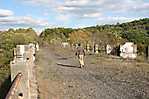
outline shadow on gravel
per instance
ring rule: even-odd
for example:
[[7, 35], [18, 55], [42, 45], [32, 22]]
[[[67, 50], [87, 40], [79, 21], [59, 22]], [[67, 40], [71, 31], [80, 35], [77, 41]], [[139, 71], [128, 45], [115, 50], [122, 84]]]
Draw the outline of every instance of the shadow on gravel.
[[74, 58], [72, 57], [60, 57], [56, 59], [61, 60], [67, 60], [71, 58]]
[[67, 60], [69, 58], [58, 58], [58, 60]]
[[57, 63], [57, 65], [65, 67], [71, 67], [76, 68], [80, 68], [80, 67], [72, 65], [67, 64]]

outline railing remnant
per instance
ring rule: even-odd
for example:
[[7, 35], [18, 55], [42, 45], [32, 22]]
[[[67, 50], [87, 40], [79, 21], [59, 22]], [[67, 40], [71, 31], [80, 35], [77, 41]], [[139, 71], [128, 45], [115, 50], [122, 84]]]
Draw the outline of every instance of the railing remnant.
[[[15, 92], [17, 89], [21, 80], [22, 76], [23, 76], [22, 73], [18, 73], [13, 81], [10, 89], [5, 99], [16, 99], [20, 96], [18, 95], [19, 96], [14, 96], [16, 95]], [[22, 96], [23, 98], [23, 95]]]

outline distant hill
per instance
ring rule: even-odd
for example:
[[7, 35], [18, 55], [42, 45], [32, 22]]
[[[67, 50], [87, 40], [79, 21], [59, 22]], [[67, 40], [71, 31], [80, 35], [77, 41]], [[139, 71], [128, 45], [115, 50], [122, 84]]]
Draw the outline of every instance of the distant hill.
[[78, 29], [64, 28], [50, 28], [46, 29], [42, 32], [40, 36], [43, 40], [49, 42], [49, 44], [51, 40], [56, 39], [62, 41], [67, 41], [67, 40], [71, 42], [71, 43], [75, 43], [79, 42], [86, 43], [94, 42], [100, 44], [100, 45], [111, 44], [118, 45], [123, 43], [127, 41], [130, 41], [135, 43], [139, 45], [138, 46], [139, 51], [142, 51], [144, 47], [144, 46], [149, 45], [149, 18], [145, 18], [143, 19], [137, 20], [130, 22], [120, 24], [118, 23], [115, 25], [99, 25], [83, 28]]

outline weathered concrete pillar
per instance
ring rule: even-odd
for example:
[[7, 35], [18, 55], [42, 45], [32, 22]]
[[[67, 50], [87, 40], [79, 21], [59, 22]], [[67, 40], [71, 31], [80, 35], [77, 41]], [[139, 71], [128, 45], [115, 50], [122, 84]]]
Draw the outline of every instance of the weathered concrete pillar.
[[40, 44], [36, 43], [36, 51], [39, 51], [39, 45]]
[[108, 43], [106, 46], [106, 54], [109, 54], [107, 55], [111, 54], [112, 50], [112, 48]]
[[99, 45], [97, 44], [95, 44], [95, 54], [98, 54], [99, 52]]
[[90, 53], [90, 45], [88, 44], [87, 43], [86, 48], [87, 53]]
[[[11, 78], [12, 82], [13, 80], [16, 76], [18, 73], [22, 73], [23, 77], [22, 75], [22, 80], [20, 82], [18, 89], [16, 90], [16, 94], [18, 97], [19, 93], [21, 95], [20, 98], [29, 99], [37, 99], [37, 92], [38, 94], [37, 90], [37, 86], [35, 74], [35, 68], [34, 70], [35, 64], [34, 65], [35, 57], [35, 45], [33, 44], [29, 44], [31, 45], [17, 45], [16, 52], [13, 54], [16, 54], [16, 58], [13, 59], [15, 60], [10, 63], [11, 71]], [[23, 94], [23, 98], [22, 96]]]
[[125, 59], [136, 59], [137, 55], [137, 45], [136, 45], [132, 42], [126, 42], [125, 44], [120, 46], [120, 52], [121, 50], [120, 56]]

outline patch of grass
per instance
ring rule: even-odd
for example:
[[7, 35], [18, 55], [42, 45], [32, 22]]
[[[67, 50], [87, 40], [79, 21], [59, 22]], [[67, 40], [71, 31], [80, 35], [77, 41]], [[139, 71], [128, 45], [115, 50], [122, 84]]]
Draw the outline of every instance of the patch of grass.
[[52, 64], [52, 60], [49, 60], [48, 63], [48, 65], [51, 65]]
[[90, 63], [93, 64], [98, 64], [100, 60], [98, 56], [94, 55], [95, 56], [91, 56]]
[[137, 56], [136, 61], [139, 62], [145, 62], [146, 61], [145, 57], [141, 56]]

